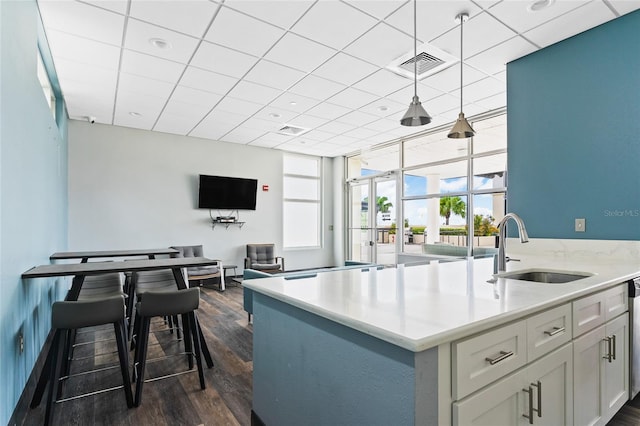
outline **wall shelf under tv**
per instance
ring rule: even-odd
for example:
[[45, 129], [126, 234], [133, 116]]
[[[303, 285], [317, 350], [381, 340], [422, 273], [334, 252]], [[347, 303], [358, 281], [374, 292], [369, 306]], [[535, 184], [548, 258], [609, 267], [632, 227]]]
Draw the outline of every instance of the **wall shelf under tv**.
[[212, 223], [212, 229], [215, 229], [216, 226], [224, 226], [226, 230], [231, 226], [238, 226], [240, 229], [246, 222], [242, 221], [238, 221], [239, 217], [239, 210], [232, 210], [228, 215], [224, 216], [218, 210], [218, 216], [214, 218], [210, 209], [210, 215]]

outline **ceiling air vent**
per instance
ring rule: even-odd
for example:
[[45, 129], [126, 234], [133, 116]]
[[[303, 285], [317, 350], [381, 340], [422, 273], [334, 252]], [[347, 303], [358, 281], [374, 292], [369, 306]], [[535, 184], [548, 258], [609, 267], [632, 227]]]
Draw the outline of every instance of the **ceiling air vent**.
[[417, 56], [414, 56], [412, 51], [398, 58], [391, 63], [386, 68], [398, 74], [413, 80], [414, 76], [414, 62], [417, 62], [417, 77], [419, 80], [431, 75], [435, 74], [453, 65], [458, 62], [457, 58], [429, 44], [418, 45]]
[[303, 128], [289, 125], [285, 125], [285, 126], [278, 130], [278, 133], [291, 136], [298, 136], [303, 134], [309, 131], [310, 129]]

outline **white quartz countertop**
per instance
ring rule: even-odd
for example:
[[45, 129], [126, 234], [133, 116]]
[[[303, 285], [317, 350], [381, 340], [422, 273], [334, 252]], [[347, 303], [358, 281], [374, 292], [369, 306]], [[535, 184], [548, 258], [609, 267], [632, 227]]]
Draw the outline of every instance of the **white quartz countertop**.
[[[593, 275], [577, 281], [561, 284], [545, 284], [500, 278], [493, 284], [487, 282], [493, 275], [493, 260], [489, 258], [423, 265], [371, 270], [364, 272], [359, 269], [318, 273], [315, 277], [290, 280], [279, 277], [245, 280], [243, 286], [375, 337], [415, 352], [459, 339], [615, 285], [640, 275], [640, 258], [634, 253], [630, 256], [608, 256], [596, 251], [577, 252], [572, 256], [572, 251], [539, 250], [540, 244], [533, 244], [533, 251], [512, 254], [521, 261], [507, 263], [507, 271], [534, 269], [545, 269], [569, 272], [583, 272]], [[634, 241], [631, 246], [635, 252], [638, 246]]]

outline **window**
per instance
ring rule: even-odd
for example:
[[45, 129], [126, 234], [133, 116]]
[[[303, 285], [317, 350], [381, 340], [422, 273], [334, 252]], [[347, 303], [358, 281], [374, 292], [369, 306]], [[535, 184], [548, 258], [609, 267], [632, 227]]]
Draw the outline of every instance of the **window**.
[[284, 232], [283, 243], [285, 248], [320, 247], [321, 211], [321, 158], [289, 154], [285, 154], [283, 161], [283, 228]]
[[44, 94], [45, 99], [50, 109], [55, 121], [56, 117], [56, 96], [53, 89], [49, 76], [44, 64], [40, 51], [38, 49], [37, 58], [37, 75]]

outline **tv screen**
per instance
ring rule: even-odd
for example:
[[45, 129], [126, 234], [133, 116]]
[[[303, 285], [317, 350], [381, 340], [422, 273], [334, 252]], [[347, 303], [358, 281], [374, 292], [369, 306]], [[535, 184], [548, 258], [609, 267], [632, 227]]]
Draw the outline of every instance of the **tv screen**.
[[257, 179], [250, 179], [216, 176], [200, 175], [198, 208], [217, 209], [242, 210], [256, 210]]

